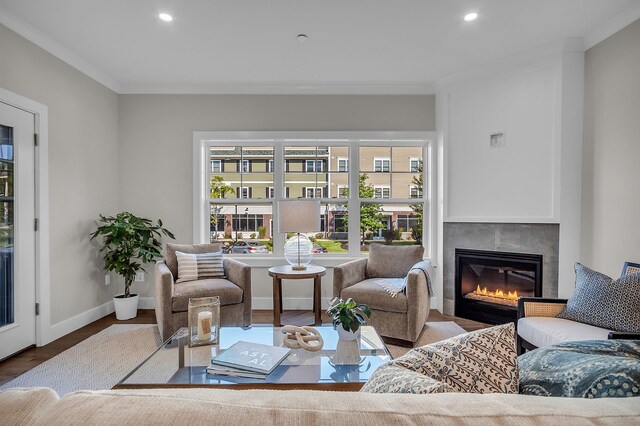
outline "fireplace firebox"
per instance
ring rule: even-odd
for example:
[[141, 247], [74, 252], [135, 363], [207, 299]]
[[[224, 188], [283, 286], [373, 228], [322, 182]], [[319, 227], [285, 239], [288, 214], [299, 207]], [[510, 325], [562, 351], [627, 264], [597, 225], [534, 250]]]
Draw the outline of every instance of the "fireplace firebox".
[[474, 250], [466, 249], [455, 249], [455, 316], [470, 319], [492, 324], [499, 324], [515, 321], [517, 314], [517, 297], [528, 296], [540, 297], [542, 293], [542, 269], [543, 255], [532, 254]]

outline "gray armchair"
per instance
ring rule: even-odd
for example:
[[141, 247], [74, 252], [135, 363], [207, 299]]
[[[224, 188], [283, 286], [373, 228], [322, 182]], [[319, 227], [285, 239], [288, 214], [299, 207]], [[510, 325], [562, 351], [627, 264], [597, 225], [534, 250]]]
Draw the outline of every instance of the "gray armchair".
[[220, 314], [222, 326], [251, 326], [251, 267], [232, 258], [223, 258], [224, 270], [227, 278], [203, 279], [175, 284], [178, 274], [178, 267], [175, 252], [194, 253], [213, 252], [222, 250], [220, 244], [183, 245], [167, 244], [165, 261], [157, 263], [155, 267], [155, 281], [156, 317], [162, 340], [167, 338], [181, 327], [186, 327], [188, 322], [187, 311], [189, 298], [216, 296], [220, 298], [221, 309]]
[[[335, 267], [333, 281], [333, 297], [352, 298], [358, 303], [368, 304], [372, 311], [372, 316], [368, 323], [374, 327], [380, 335], [391, 339], [391, 342], [410, 347], [418, 339], [427, 319], [430, 308], [430, 296], [428, 292], [428, 279], [421, 270], [411, 270], [416, 263], [422, 260], [424, 249], [420, 246], [386, 246], [379, 244], [371, 244], [368, 258], [357, 259]], [[380, 278], [403, 278], [408, 277], [407, 285], [404, 292], [398, 293], [395, 298], [375, 282]]]

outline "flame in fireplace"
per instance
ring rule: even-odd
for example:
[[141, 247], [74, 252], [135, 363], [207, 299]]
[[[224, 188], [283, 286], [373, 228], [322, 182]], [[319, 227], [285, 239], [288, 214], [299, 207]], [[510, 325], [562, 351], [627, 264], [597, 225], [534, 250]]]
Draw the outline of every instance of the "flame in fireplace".
[[512, 292], [508, 291], [505, 295], [505, 293], [502, 289], [498, 289], [494, 291], [488, 291], [486, 287], [481, 289], [480, 285], [478, 284], [476, 289], [473, 293], [477, 295], [484, 296], [492, 297], [502, 299], [513, 300], [517, 300], [519, 296], [518, 295], [517, 291]]

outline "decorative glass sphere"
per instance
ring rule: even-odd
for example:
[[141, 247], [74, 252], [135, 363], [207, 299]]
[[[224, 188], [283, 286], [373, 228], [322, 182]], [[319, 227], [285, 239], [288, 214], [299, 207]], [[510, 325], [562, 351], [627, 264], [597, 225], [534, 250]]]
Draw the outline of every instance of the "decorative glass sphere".
[[[308, 265], [311, 261], [313, 257], [313, 243], [304, 235], [297, 235], [287, 240], [284, 246], [284, 256], [286, 261], [294, 267], [299, 265], [304, 266]], [[297, 256], [299, 251], [299, 257]]]

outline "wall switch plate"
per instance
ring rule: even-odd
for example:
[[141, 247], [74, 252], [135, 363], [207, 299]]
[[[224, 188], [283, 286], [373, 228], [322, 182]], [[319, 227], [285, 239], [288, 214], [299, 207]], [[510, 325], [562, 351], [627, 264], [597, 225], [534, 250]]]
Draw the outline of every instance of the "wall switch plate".
[[505, 141], [504, 132], [495, 132], [490, 135], [490, 147], [493, 148], [500, 148], [505, 147]]
[[144, 271], [140, 271], [136, 273], [135, 282], [144, 282], [145, 278], [145, 274]]
[[105, 274], [104, 279], [105, 277], [105, 285], [108, 286], [111, 284], [111, 278], [110, 274], [106, 273], [108, 274]]

